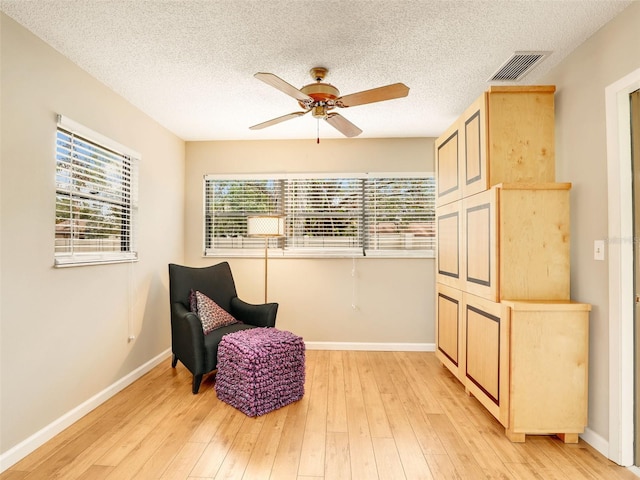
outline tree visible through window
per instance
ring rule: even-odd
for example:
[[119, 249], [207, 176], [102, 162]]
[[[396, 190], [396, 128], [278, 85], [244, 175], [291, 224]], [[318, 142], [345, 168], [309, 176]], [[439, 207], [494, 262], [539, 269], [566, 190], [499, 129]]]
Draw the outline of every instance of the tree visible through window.
[[134, 249], [134, 227], [136, 208], [136, 159], [74, 132], [71, 128], [58, 125], [56, 141], [56, 193], [55, 248], [56, 265], [91, 263], [130, 260], [136, 257]]

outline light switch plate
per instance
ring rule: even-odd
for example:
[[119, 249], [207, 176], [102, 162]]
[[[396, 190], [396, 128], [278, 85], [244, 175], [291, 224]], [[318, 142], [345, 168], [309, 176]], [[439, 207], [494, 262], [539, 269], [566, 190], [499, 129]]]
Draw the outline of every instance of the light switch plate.
[[605, 257], [604, 246], [604, 240], [595, 240], [594, 243], [594, 259], [597, 260], [604, 261]]

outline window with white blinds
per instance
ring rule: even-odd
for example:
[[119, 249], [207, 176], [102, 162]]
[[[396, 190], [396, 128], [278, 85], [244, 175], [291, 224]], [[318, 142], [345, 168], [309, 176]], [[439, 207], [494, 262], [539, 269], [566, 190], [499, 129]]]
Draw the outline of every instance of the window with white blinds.
[[287, 232], [285, 246], [288, 251], [309, 252], [313, 251], [355, 253], [361, 252], [363, 244], [363, 191], [362, 178], [296, 178], [287, 180], [284, 195]]
[[205, 216], [204, 221], [205, 255], [220, 256], [263, 254], [264, 238], [247, 238], [247, 217], [262, 214], [285, 216], [285, 237], [269, 239], [270, 255], [319, 257], [356, 256], [433, 257], [435, 244], [435, 181], [433, 174], [386, 173], [382, 174], [340, 174], [336, 175], [286, 174], [260, 178], [245, 176], [207, 175], [204, 180]]
[[119, 262], [136, 260], [135, 235], [137, 217], [137, 172], [138, 154], [65, 117], [59, 116], [56, 140], [56, 204], [55, 227], [55, 266], [64, 266]]
[[[209, 254], [222, 251], [264, 248], [265, 239], [247, 237], [247, 217], [261, 214], [282, 215], [283, 211], [282, 193], [283, 183], [281, 179], [250, 179], [214, 178], [206, 177], [205, 182], [205, 253]], [[270, 248], [281, 248], [283, 244], [283, 238], [271, 238], [268, 243]]]
[[435, 177], [373, 177], [365, 180], [364, 203], [366, 207], [365, 223], [367, 231], [365, 248], [368, 255], [377, 255], [392, 254], [397, 251], [421, 251], [435, 251]]

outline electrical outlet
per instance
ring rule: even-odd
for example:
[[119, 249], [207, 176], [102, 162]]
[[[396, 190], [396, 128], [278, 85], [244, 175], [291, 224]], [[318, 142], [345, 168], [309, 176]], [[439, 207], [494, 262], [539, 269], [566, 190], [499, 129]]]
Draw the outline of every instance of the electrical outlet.
[[604, 261], [605, 257], [604, 246], [604, 240], [595, 240], [594, 243], [594, 260], [597, 260]]

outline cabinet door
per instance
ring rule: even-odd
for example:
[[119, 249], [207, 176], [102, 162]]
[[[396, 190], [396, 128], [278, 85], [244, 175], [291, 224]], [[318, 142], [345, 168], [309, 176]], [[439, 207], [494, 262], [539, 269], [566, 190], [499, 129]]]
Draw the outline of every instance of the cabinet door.
[[501, 183], [542, 183], [555, 181], [555, 139], [554, 98], [555, 86], [492, 86], [487, 95], [487, 138], [488, 158], [490, 163], [488, 187]]
[[463, 309], [466, 348], [465, 355], [465, 386], [468, 392], [475, 396], [496, 419], [506, 426], [508, 421], [509, 392], [508, 381], [508, 363], [509, 359], [508, 332], [508, 321], [502, 319], [502, 305], [465, 293]]
[[510, 347], [511, 404], [507, 434], [513, 441], [524, 441], [524, 434], [556, 433], [561, 434], [565, 441], [575, 443], [587, 424], [588, 372], [588, 334], [590, 305], [570, 302], [560, 302], [546, 303], [506, 301], [505, 305], [509, 306], [510, 322]]
[[499, 293], [501, 299], [527, 299], [568, 300], [570, 296], [570, 233], [569, 184], [562, 183], [528, 185], [508, 184], [499, 187], [499, 208], [498, 243], [500, 247], [498, 263], [500, 284]]
[[462, 216], [464, 253], [465, 290], [469, 292], [492, 301], [498, 301], [499, 291], [499, 286], [497, 259], [497, 247], [496, 238], [497, 230], [498, 196], [497, 189], [494, 188], [464, 199]]
[[486, 140], [487, 136], [486, 123], [486, 94], [478, 98], [464, 113], [462, 117], [462, 151], [460, 156], [462, 161], [461, 167], [463, 179], [462, 185], [463, 193], [463, 198], [486, 190], [489, 186], [487, 171], [487, 151]]
[[461, 210], [461, 202], [457, 201], [443, 206], [436, 209], [437, 246], [436, 261], [437, 281], [441, 283], [462, 289], [464, 284], [463, 262], [461, 256], [463, 249], [463, 244]]
[[458, 123], [451, 126], [443, 135], [436, 140], [435, 147], [436, 181], [437, 188], [436, 201], [436, 205], [443, 205], [462, 198], [462, 191], [460, 183], [461, 177], [459, 158], [459, 140]]
[[436, 298], [436, 357], [455, 375], [462, 381], [464, 377], [462, 367], [464, 364], [464, 353], [463, 344], [464, 332], [462, 322], [462, 291], [437, 283]]

